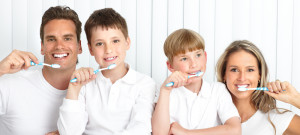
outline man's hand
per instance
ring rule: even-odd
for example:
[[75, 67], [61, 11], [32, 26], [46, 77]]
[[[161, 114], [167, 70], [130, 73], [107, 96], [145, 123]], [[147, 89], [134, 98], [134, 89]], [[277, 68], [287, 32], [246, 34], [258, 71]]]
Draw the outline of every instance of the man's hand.
[[31, 63], [31, 60], [36, 63], [39, 63], [38, 60], [32, 53], [28, 52], [21, 51], [17, 50], [13, 50], [9, 55], [0, 62], [0, 76], [2, 76], [4, 74], [8, 74], [17, 72], [23, 69], [27, 69], [31, 66], [30, 61]]

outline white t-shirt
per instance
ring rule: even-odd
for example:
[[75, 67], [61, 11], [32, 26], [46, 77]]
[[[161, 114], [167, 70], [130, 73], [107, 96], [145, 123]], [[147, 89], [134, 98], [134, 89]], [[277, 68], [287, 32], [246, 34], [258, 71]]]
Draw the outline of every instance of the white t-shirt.
[[[175, 88], [171, 90], [170, 97], [170, 122], [177, 122], [183, 127], [187, 129], [203, 129], [217, 126], [223, 124], [230, 118], [235, 117], [239, 117], [238, 111], [233, 103], [230, 95], [224, 84], [218, 82], [210, 84], [203, 80], [202, 87], [198, 95], [192, 92], [184, 87]], [[156, 102], [158, 99], [158, 93], [157, 91]]]
[[[268, 120], [268, 113], [263, 113], [262, 111], [258, 110], [254, 115], [245, 122], [242, 123], [242, 135], [274, 135], [275, 132], [273, 127], [269, 121]], [[286, 112], [282, 114], [278, 114], [275, 109], [274, 109], [270, 111], [270, 118], [276, 128], [276, 135], [282, 135], [284, 132], [288, 127], [291, 121], [295, 114], [292, 112]], [[284, 110], [280, 109], [280, 113], [281, 112]]]
[[66, 94], [66, 90], [59, 90], [51, 86], [43, 77], [41, 69], [37, 69], [35, 70], [21, 71], [17, 73], [4, 75], [0, 77], [0, 135], [41, 135], [53, 131], [58, 130], [56, 125], [58, 117], [59, 107], [62, 103], [62, 101]]
[[99, 72], [96, 79], [82, 87], [80, 93], [78, 100], [74, 100], [64, 99], [63, 104], [60, 109], [60, 116], [58, 122], [58, 126], [60, 134], [63, 135], [67, 134], [72, 135], [86, 134], [93, 135], [119, 135], [123, 134], [134, 135], [146, 135], [151, 133], [151, 119], [154, 106], [153, 100], [155, 96], [155, 84], [154, 80], [147, 76], [137, 72], [130, 68], [125, 76], [112, 84], [109, 78], [106, 78]]

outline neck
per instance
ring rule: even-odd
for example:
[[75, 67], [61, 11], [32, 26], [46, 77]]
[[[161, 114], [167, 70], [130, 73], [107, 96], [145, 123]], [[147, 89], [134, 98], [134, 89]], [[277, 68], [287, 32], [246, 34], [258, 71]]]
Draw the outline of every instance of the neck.
[[235, 105], [238, 110], [239, 114], [241, 118], [241, 121], [242, 123], [246, 121], [254, 115], [257, 110], [256, 110], [254, 105], [251, 101], [251, 97], [250, 97], [246, 99], [239, 99], [235, 98], [232, 94], [233, 100], [233, 101]]
[[202, 77], [200, 81], [195, 81], [195, 80], [193, 81], [195, 82], [188, 85], [183, 86], [194, 93], [200, 94], [199, 93], [202, 86], [203, 80]]
[[110, 79], [113, 85], [117, 80], [118, 80], [125, 76], [127, 73], [129, 69], [126, 67], [125, 63], [119, 65], [113, 69], [107, 70], [103, 70], [102, 72], [103, 76]]
[[74, 71], [75, 71], [75, 67], [71, 70], [62, 70], [54, 69], [45, 66], [42, 70], [43, 75], [47, 82], [55, 88], [61, 90], [66, 90], [68, 88], [69, 82]]

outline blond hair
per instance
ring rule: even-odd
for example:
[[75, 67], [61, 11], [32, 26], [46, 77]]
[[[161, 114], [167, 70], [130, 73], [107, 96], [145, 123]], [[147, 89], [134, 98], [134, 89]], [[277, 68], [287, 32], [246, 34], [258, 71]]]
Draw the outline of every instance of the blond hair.
[[[259, 72], [260, 76], [260, 79], [257, 87], [266, 87], [268, 82], [268, 76], [269, 78], [268, 72], [268, 68], [265, 60], [261, 52], [254, 44], [249, 41], [245, 40], [238, 40], [233, 42], [227, 47], [225, 51], [220, 57], [217, 63], [216, 68], [217, 76], [217, 80], [224, 83], [223, 79], [225, 75], [226, 69], [227, 64], [229, 56], [234, 53], [242, 50], [247, 52], [253, 55], [256, 59], [258, 63]], [[275, 126], [271, 120], [270, 121], [269, 111], [275, 108], [278, 113], [283, 113], [287, 111], [287, 110], [283, 112], [279, 112], [278, 108], [276, 106], [276, 100], [272, 97], [262, 91], [254, 91], [252, 94], [251, 99], [252, 103], [255, 107], [256, 110], [260, 110], [265, 113], [268, 113], [268, 119], [274, 129], [276, 135], [276, 130]]]
[[172, 63], [173, 61], [173, 57], [179, 54], [182, 54], [186, 52], [184, 51], [192, 51], [196, 50], [201, 49], [205, 50], [205, 46], [203, 38], [196, 32], [192, 30], [186, 29], [179, 29], [170, 34], [165, 41], [164, 46], [164, 52], [167, 57], [169, 62]]

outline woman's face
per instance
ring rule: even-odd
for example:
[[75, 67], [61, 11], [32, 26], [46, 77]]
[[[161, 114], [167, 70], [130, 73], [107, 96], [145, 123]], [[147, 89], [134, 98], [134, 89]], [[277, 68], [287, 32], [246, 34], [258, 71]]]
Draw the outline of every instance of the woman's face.
[[224, 79], [226, 82], [227, 87], [231, 93], [232, 94], [232, 98], [237, 99], [250, 99], [251, 95], [254, 91], [253, 90], [245, 91], [239, 91], [238, 89], [239, 87], [254, 88], [258, 86], [258, 82], [260, 78], [259, 71], [258, 63], [256, 57], [249, 53], [243, 50], [230, 54], [228, 58], [228, 62], [226, 67]]

